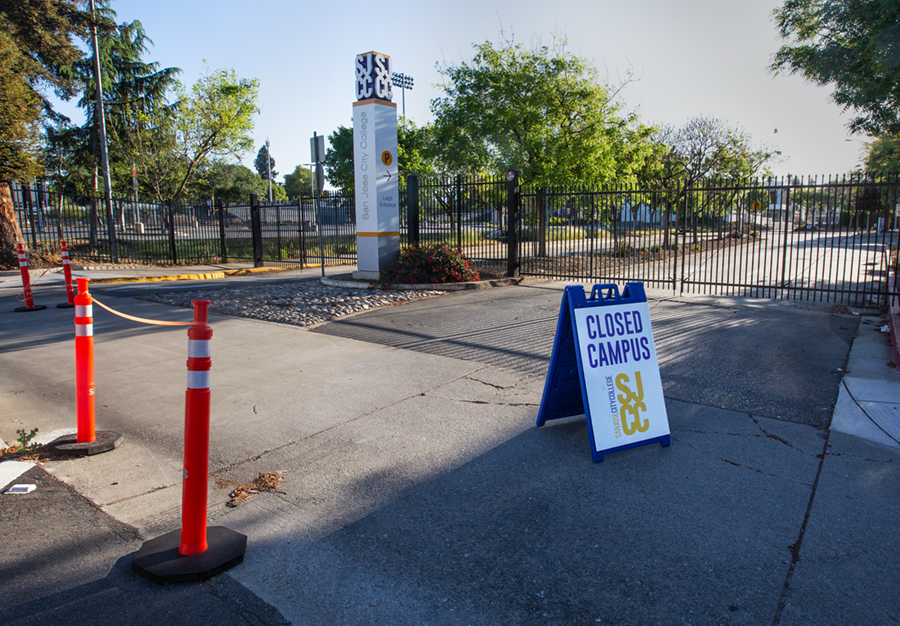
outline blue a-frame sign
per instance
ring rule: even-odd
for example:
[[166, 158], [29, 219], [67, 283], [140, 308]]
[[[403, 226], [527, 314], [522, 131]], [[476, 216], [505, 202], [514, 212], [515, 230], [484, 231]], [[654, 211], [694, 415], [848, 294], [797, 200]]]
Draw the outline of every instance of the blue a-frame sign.
[[642, 282], [629, 282], [621, 294], [616, 284], [595, 284], [588, 299], [582, 286], [568, 286], [564, 291], [549, 368], [537, 421], [538, 427], [551, 420], [582, 414], [586, 415], [593, 461], [602, 461], [605, 454], [657, 442], [664, 446], [670, 445], [670, 434], [646, 296]]

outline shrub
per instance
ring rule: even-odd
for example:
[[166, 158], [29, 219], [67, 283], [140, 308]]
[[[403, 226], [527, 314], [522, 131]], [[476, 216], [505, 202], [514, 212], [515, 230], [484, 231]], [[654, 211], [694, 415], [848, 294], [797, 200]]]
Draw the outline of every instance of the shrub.
[[466, 256], [444, 244], [423, 244], [418, 246], [409, 246], [402, 250], [398, 257], [386, 270], [382, 271], [381, 280], [382, 284], [423, 284], [476, 281], [480, 279], [478, 272], [470, 267]]

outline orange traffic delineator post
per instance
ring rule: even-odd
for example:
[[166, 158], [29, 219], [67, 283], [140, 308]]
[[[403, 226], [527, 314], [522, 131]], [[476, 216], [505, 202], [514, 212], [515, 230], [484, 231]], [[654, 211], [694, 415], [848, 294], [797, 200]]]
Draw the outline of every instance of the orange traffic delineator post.
[[207, 528], [209, 435], [210, 427], [210, 397], [209, 380], [211, 365], [210, 341], [213, 332], [208, 323], [208, 307], [210, 302], [206, 300], [193, 300], [194, 320], [188, 331], [187, 387], [185, 399], [185, 431], [181, 530], [173, 531], [144, 543], [135, 556], [132, 566], [134, 572], [158, 583], [196, 582], [206, 580], [242, 562], [246, 550], [247, 536], [220, 526]]
[[93, 455], [111, 450], [119, 445], [124, 438], [119, 434], [111, 431], [95, 432], [94, 354], [92, 297], [88, 290], [88, 278], [77, 278], [79, 293], [74, 297], [75, 317], [76, 402], [76, 413], [77, 433], [62, 436], [47, 445], [50, 450], [60, 454], [77, 455]]
[[34, 305], [33, 296], [31, 286], [30, 276], [27, 263], [27, 257], [23, 243], [18, 243], [18, 257], [26, 306], [22, 307], [18, 307], [14, 309], [17, 312], [26, 312], [46, 309], [46, 305]]
[[56, 308], [71, 308], [75, 306], [74, 299], [74, 291], [73, 287], [69, 253], [67, 247], [67, 243], [64, 239], [61, 243], [61, 254], [63, 263], [67, 301], [66, 303], [58, 304]]

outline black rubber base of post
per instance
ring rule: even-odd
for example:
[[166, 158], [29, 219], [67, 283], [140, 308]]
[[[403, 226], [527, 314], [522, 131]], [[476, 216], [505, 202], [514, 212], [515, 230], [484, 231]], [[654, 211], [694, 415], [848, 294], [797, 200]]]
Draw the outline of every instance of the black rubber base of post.
[[63, 304], [59, 304], [58, 303], [57, 308], [73, 308], [76, 306], [73, 304], [64, 303]]
[[90, 456], [110, 451], [117, 447], [123, 440], [123, 436], [117, 433], [110, 431], [99, 431], [95, 433], [95, 441], [82, 443], [77, 442], [77, 434], [74, 433], [62, 436], [53, 441], [46, 446], [48, 450], [58, 455], [75, 456]]
[[36, 305], [32, 307], [22, 306], [24, 307], [18, 307], [13, 310], [16, 312], [28, 312], [42, 310], [47, 309], [46, 305]]
[[196, 582], [207, 580], [243, 562], [247, 541], [247, 536], [221, 526], [207, 528], [207, 550], [202, 553], [188, 556], [183, 556], [178, 553], [181, 531], [177, 530], [145, 542], [135, 556], [132, 566], [133, 572], [154, 582], [161, 584]]

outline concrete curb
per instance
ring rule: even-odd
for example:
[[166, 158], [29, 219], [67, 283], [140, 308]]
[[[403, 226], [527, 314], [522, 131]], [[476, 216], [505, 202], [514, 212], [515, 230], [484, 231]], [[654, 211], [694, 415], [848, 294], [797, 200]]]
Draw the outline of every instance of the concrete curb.
[[165, 276], [131, 277], [109, 278], [92, 278], [90, 283], [97, 284], [136, 283], [141, 282], [175, 281], [184, 280], [219, 279], [226, 277], [226, 272], [215, 272], [211, 273]]
[[91, 283], [98, 284], [130, 283], [143, 282], [172, 281], [187, 280], [197, 280], [220, 279], [232, 276], [242, 276], [252, 274], [279, 271], [288, 271], [295, 268], [277, 267], [263, 267], [259, 268], [247, 268], [235, 270], [226, 270], [219, 272], [188, 274], [165, 276], [128, 277], [106, 278], [100, 278], [92, 279]]
[[[474, 282], [450, 283], [437, 284], [433, 283], [425, 284], [400, 284], [384, 285], [383, 289], [398, 290], [421, 290], [444, 291], [460, 291], [486, 289], [521, 284], [527, 280], [534, 280], [521, 277], [515, 278], [505, 278]], [[379, 287], [365, 281], [351, 281], [334, 279], [322, 276], [321, 283], [327, 286], [361, 289], [375, 289]]]
[[[133, 283], [167, 281], [223, 279], [232, 276], [242, 276], [259, 273], [290, 271], [300, 269], [309, 269], [321, 267], [321, 264], [306, 264], [288, 267], [269, 267], [247, 268], [217, 272], [192, 274], [164, 275], [137, 277], [98, 278], [92, 279], [91, 283], [98, 284]], [[326, 267], [340, 266], [345, 264], [325, 263]], [[88, 265], [81, 269], [88, 269]]]

